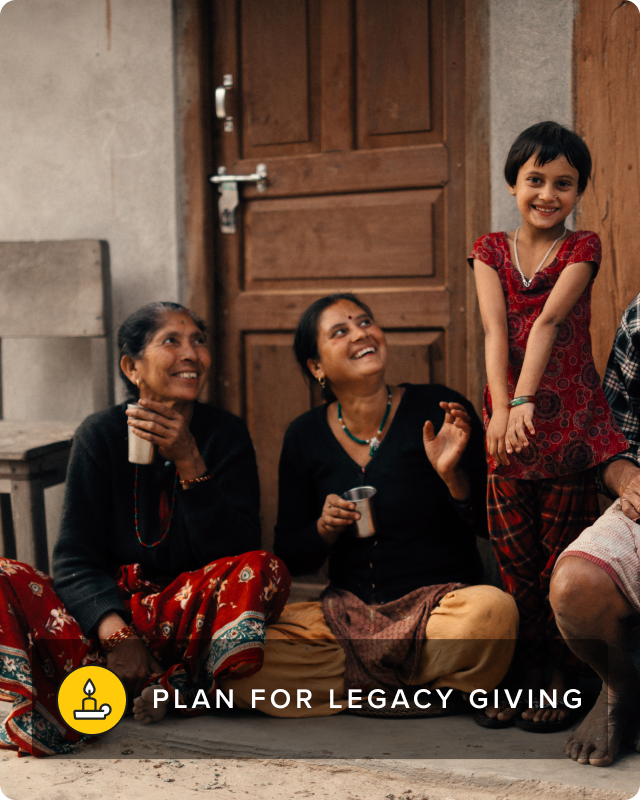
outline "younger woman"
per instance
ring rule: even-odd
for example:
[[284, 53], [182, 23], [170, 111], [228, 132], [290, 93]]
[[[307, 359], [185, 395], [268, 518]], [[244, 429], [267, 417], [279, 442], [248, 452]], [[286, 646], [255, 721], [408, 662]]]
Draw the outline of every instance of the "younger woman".
[[[536, 690], [557, 691], [559, 701], [563, 697], [567, 669], [577, 663], [560, 637], [548, 600], [550, 577], [558, 555], [599, 515], [592, 467], [628, 447], [607, 405], [593, 361], [589, 329], [591, 287], [602, 257], [599, 237], [591, 231], [570, 232], [564, 225], [586, 187], [592, 169], [589, 149], [577, 135], [553, 122], [542, 122], [527, 129], [514, 141], [504, 168], [510, 193], [516, 198], [522, 221], [516, 232], [487, 234], [477, 241], [468, 262], [473, 266], [484, 328], [488, 382], [484, 403], [487, 448], [491, 459], [488, 492], [489, 529], [505, 587], [516, 600], [520, 614], [520, 640], [517, 688]], [[568, 726], [569, 714], [559, 703], [558, 710], [527, 708], [515, 722], [520, 727], [542, 731]], [[520, 713], [509, 708], [500, 713], [493, 709], [493, 725], [508, 724]], [[543, 684], [543, 668], [550, 655], [553, 665], [550, 682]]]

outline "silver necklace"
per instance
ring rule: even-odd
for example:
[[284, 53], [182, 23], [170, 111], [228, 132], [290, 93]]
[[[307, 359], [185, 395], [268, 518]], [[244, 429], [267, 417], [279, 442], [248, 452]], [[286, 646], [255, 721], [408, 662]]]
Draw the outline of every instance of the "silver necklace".
[[563, 227], [563, 233], [552, 244], [535, 271], [531, 279], [526, 279], [520, 266], [517, 249], [517, 240], [519, 231], [521, 227], [520, 225], [516, 230], [514, 237], [514, 251], [516, 266], [526, 288], [529, 288], [536, 275], [544, 265], [549, 255], [555, 246], [564, 236], [566, 232], [566, 228]]

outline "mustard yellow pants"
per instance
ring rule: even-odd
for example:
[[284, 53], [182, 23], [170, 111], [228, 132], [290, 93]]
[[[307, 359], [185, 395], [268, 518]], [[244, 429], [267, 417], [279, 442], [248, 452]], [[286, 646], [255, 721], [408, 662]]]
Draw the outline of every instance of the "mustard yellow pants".
[[[233, 688], [234, 706], [242, 708], [252, 708], [252, 690], [264, 690], [264, 699], [256, 702], [255, 707], [272, 716], [295, 718], [323, 716], [339, 713], [346, 705], [344, 687], [345, 655], [326, 623], [320, 602], [288, 604], [278, 622], [267, 627], [266, 643], [263, 666], [259, 672], [247, 678], [221, 680], [221, 688], [226, 692]], [[411, 685], [431, 684], [430, 689], [449, 688], [470, 692], [476, 689], [493, 690], [505, 675], [512, 659], [518, 632], [518, 614], [514, 600], [507, 594], [492, 586], [480, 585], [453, 591], [446, 595], [432, 612], [426, 626], [426, 638], [420, 656], [419, 667]], [[286, 708], [279, 708], [270, 701], [275, 689], [287, 689], [292, 699]], [[309, 708], [303, 704], [297, 709], [296, 689], [310, 690]], [[275, 696], [275, 703], [283, 705], [286, 699], [282, 694]], [[334, 708], [330, 706], [331, 689], [333, 693]]]

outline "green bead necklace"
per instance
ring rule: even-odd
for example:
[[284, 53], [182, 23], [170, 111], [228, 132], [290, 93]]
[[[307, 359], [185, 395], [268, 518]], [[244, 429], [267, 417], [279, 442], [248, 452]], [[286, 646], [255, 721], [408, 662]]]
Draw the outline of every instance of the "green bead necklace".
[[369, 456], [372, 457], [381, 443], [379, 437], [383, 430], [389, 415], [391, 409], [392, 397], [392, 392], [387, 385], [388, 399], [387, 406], [378, 431], [376, 435], [369, 439], [365, 440], [360, 439], [354, 436], [348, 429], [342, 418], [342, 412], [340, 402], [337, 403], [337, 411], [338, 419], [341, 424], [344, 431], [351, 440], [362, 445], [370, 445]]

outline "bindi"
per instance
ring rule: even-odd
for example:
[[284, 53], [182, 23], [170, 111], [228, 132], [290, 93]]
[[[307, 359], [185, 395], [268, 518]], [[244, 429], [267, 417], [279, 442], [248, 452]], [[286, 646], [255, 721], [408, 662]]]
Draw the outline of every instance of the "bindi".
[[349, 314], [348, 319], [351, 320], [352, 318], [351, 314], [350, 316]]

